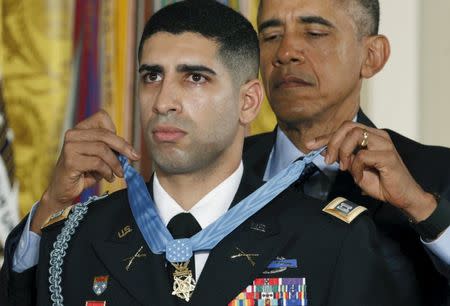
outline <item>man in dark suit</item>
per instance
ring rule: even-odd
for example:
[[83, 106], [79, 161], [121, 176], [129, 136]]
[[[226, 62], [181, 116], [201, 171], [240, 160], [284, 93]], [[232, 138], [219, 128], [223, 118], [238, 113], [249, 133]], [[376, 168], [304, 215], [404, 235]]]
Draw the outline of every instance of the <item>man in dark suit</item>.
[[[157, 228], [148, 235], [144, 226], [156, 225], [160, 219], [174, 238], [189, 237], [215, 223], [219, 218], [240, 207], [237, 202], [246, 197], [263, 183], [241, 161], [244, 136], [248, 124], [257, 114], [262, 98], [262, 87], [258, 79], [258, 39], [250, 23], [231, 9], [213, 1], [185, 1], [166, 7], [154, 15], [145, 26], [139, 50], [139, 98], [146, 141], [154, 161], [155, 171], [149, 184], [141, 190], [132, 184], [138, 178], [122, 159], [120, 164], [113, 150], [132, 159], [138, 158], [129, 144], [115, 134], [111, 120], [105, 112], [100, 112], [82, 122], [66, 133], [64, 145], [50, 185], [31, 215], [14, 230], [8, 239], [6, 258], [1, 274], [1, 297], [6, 305], [121, 305], [174, 305], [187, 302], [193, 305], [238, 305], [250, 303], [309, 305], [399, 305], [391, 278], [380, 252], [377, 231], [363, 208], [338, 198], [328, 205], [325, 213], [322, 202], [306, 196], [294, 187], [289, 187], [263, 208], [244, 221], [214, 247], [198, 249], [183, 269], [166, 259], [166, 254], [155, 252], [150, 239], [158, 239], [166, 228]], [[128, 189], [81, 204], [72, 205], [73, 199], [87, 186], [102, 178], [112, 180], [114, 176], [123, 176], [125, 171]], [[37, 263], [27, 267], [17, 250], [31, 242], [25, 238], [29, 229], [38, 236], [39, 252]], [[139, 221], [145, 214], [136, 214], [134, 196], [148, 190], [154, 200], [147, 198], [143, 209], [154, 207], [157, 217], [144, 224]]]
[[328, 145], [327, 152], [313, 161], [317, 171], [299, 184], [306, 194], [321, 199], [330, 199], [336, 196], [343, 196], [368, 208], [379, 230], [384, 233], [384, 249], [391, 269], [396, 273], [399, 291], [407, 298], [413, 291], [420, 294], [423, 305], [444, 305], [450, 294], [448, 283], [450, 278], [450, 149], [422, 145], [389, 130], [378, 130], [360, 109], [360, 91], [363, 79], [371, 77], [383, 68], [389, 56], [389, 43], [386, 37], [378, 34], [379, 5], [377, 0], [351, 0], [345, 1], [317, 0], [261, 0], [258, 18], [261, 55], [261, 70], [265, 89], [271, 106], [277, 116], [278, 126], [274, 132], [249, 138], [244, 146], [244, 159], [265, 181], [301, 156], [324, 145]]

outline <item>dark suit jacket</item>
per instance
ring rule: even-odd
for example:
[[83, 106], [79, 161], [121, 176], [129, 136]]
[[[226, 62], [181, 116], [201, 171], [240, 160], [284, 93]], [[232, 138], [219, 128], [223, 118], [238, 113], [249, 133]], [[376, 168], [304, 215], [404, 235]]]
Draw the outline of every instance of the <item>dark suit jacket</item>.
[[[329, 200], [341, 195], [357, 204], [367, 207], [377, 227], [381, 233], [384, 254], [391, 270], [396, 274], [398, 288], [405, 300], [413, 300], [420, 299], [423, 305], [450, 305], [450, 268], [437, 260], [432, 254], [427, 252], [421, 242], [419, 236], [410, 225], [407, 217], [394, 207], [388, 204], [363, 195], [349, 173], [340, 171], [329, 193]], [[398, 152], [412, 175], [425, 191], [439, 193], [442, 197], [441, 204], [450, 207], [450, 149], [436, 146], [426, 146], [411, 140], [391, 130], [387, 130]], [[246, 138], [244, 149], [244, 160], [257, 176], [263, 178], [268, 159], [276, 138], [276, 131]], [[358, 122], [371, 127], [376, 127], [361, 110], [358, 114]], [[439, 273], [433, 263], [433, 259], [439, 267]], [[414, 295], [419, 292], [419, 296]]]
[[[375, 226], [367, 214], [363, 213], [350, 224], [322, 212], [323, 203], [307, 197], [290, 187], [264, 208], [249, 219], [217, 245], [210, 254], [189, 304], [197, 306], [205, 305], [227, 305], [257, 277], [280, 278], [306, 278], [308, 305], [358, 306], [365, 305], [399, 305], [393, 286], [392, 279], [380, 254], [379, 243]], [[71, 241], [65, 258], [62, 283], [65, 305], [84, 305], [87, 300], [107, 301], [107, 305], [176, 305], [171, 293], [163, 255], [154, 255], [149, 250], [131, 214], [126, 191], [120, 191], [90, 205], [89, 211]], [[50, 305], [48, 285], [49, 252], [57, 234], [61, 231], [62, 221], [46, 228], [42, 237], [38, 268], [18, 274], [11, 271], [12, 242], [15, 238], [11, 236], [6, 246], [9, 250], [1, 276], [1, 285], [8, 297], [8, 305]], [[289, 259], [297, 259], [298, 268], [289, 268], [282, 272], [268, 275], [263, 273], [271, 261], [280, 256]], [[239, 201], [259, 186], [260, 180], [251, 177], [248, 171], [244, 171], [244, 176], [233, 203]], [[109, 275], [108, 287], [102, 295], [96, 296], [92, 290], [94, 276]], [[123, 260], [133, 255], [143, 245], [147, 256], [136, 260], [128, 272], [125, 268], [127, 261]], [[236, 247], [247, 253], [260, 254], [254, 258], [254, 266], [244, 257], [230, 258], [239, 252]], [[121, 238], [117, 234], [128, 224], [133, 231]]]

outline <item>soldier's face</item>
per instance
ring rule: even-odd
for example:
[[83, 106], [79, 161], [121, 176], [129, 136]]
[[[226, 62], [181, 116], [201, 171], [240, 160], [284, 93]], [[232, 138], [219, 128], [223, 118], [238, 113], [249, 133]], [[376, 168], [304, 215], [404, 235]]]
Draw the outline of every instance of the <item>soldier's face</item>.
[[364, 57], [363, 40], [358, 37], [358, 31], [355, 23], [347, 8], [346, 1], [326, 0], [262, 0], [263, 4], [259, 16], [258, 23], [261, 54], [261, 71], [266, 92], [272, 107], [279, 120], [287, 124], [294, 124], [298, 121], [312, 119], [326, 112], [330, 112], [352, 100], [358, 104], [361, 81], [360, 73]]
[[235, 90], [229, 70], [220, 62], [217, 53], [218, 47], [215, 42], [195, 33], [186, 33], [175, 35], [164, 32], [160, 32], [151, 36], [144, 44], [140, 61], [140, 68], [139, 95], [141, 111], [141, 118], [145, 132], [145, 138], [157, 171], [169, 174], [180, 174], [193, 172], [207, 167], [222, 157], [236, 140], [239, 123], [239, 89]]

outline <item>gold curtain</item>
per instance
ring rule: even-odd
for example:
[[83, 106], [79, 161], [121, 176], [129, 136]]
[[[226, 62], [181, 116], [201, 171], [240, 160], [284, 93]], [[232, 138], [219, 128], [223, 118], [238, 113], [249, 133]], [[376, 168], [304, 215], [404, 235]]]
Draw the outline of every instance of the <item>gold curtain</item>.
[[3, 30], [2, 40], [3, 58], [4, 95], [9, 122], [15, 134], [14, 149], [17, 168], [17, 174], [20, 184], [20, 190], [19, 201], [22, 215], [26, 213], [34, 202], [38, 200], [46, 187], [57, 156], [61, 138], [61, 130], [65, 114], [71, 75], [70, 65], [72, 56], [73, 0], [3, 0], [1, 21]]

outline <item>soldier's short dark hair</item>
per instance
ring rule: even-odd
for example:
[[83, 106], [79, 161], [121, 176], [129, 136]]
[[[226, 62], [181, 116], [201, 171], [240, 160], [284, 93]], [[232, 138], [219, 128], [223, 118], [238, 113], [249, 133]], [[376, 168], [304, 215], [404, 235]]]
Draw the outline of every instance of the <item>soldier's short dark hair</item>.
[[181, 34], [187, 32], [196, 33], [214, 41], [218, 44], [218, 55], [221, 61], [239, 81], [239, 84], [258, 77], [259, 63], [259, 48], [257, 34], [250, 22], [243, 16], [229, 7], [212, 0], [188, 0], [166, 6], [153, 15], [146, 24], [139, 44], [138, 57], [140, 61], [143, 46], [146, 40], [154, 34], [160, 32], [167, 32], [173, 34]]

